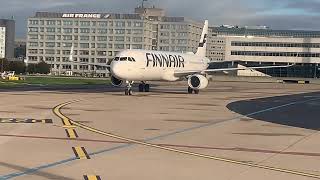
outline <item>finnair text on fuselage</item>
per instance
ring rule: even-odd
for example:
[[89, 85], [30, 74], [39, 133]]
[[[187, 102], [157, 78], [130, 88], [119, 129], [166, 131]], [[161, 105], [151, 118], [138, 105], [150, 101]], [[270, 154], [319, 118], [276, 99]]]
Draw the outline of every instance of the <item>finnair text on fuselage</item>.
[[146, 67], [185, 67], [185, 59], [180, 55], [175, 55], [160, 53], [146, 53]]

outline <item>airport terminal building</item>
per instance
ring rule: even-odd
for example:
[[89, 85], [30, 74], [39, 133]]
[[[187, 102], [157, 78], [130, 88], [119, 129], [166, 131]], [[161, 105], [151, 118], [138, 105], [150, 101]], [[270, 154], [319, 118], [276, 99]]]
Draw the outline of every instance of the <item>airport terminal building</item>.
[[[168, 17], [163, 9], [138, 7], [133, 14], [95, 13], [72, 13], [38, 12], [28, 19], [27, 50], [27, 63], [37, 63], [43, 60], [52, 66], [52, 74], [80, 74], [84, 75], [91, 74], [103, 76], [108, 75], [108, 70], [103, 66], [113, 59], [118, 52], [124, 49], [140, 49], [182, 52], [195, 52], [201, 35], [203, 25], [203, 21], [194, 21], [184, 17]], [[225, 26], [211, 27], [208, 38], [207, 57], [216, 63], [210, 68], [238, 66], [238, 64], [246, 66], [284, 65], [294, 63], [294, 67], [262, 70], [260, 75], [267, 75], [279, 77], [305, 77], [312, 78], [320, 76], [320, 31], [273, 30], [265, 26], [247, 27]], [[68, 61], [71, 54], [74, 61]], [[237, 71], [235, 75], [240, 75]]]
[[208, 47], [208, 57], [213, 61], [225, 62], [215, 66], [226, 67], [237, 66], [238, 64], [246, 66], [286, 65], [294, 63], [297, 65], [287, 68], [280, 68], [261, 70], [260, 71], [267, 75], [278, 77], [302, 77], [309, 78], [320, 77], [320, 31], [307, 31], [285, 30], [273, 30], [266, 27], [244, 27], [242, 28], [230, 26], [222, 26], [220, 27], [212, 27], [210, 34], [210, 44]]
[[[38, 12], [32, 17], [28, 18], [27, 51], [27, 59], [28, 63], [37, 63], [43, 60], [52, 66], [52, 74], [63, 74], [73, 72], [70, 74], [93, 74], [101, 76], [107, 75], [108, 71], [105, 67], [101, 66], [106, 64], [120, 51], [124, 49], [140, 49], [184, 52], [191, 51], [195, 51], [202, 31], [203, 23], [190, 20], [183, 17], [169, 17], [165, 16], [164, 10], [153, 7], [149, 8], [138, 7], [133, 14], [94, 13], [64, 13]], [[69, 57], [73, 57], [73, 62], [69, 61]]]

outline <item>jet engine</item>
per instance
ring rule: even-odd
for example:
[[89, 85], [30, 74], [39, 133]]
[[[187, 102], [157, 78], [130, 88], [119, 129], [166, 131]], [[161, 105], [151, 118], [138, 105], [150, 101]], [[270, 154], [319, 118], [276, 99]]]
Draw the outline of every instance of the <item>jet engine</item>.
[[122, 86], [123, 82], [124, 81], [113, 76], [111, 76], [111, 81], [112, 85], [117, 87]]
[[205, 76], [197, 74], [198, 75], [193, 75], [188, 78], [188, 83], [189, 87], [190, 87], [195, 90], [199, 90], [204, 89], [208, 86], [209, 82], [207, 78]]

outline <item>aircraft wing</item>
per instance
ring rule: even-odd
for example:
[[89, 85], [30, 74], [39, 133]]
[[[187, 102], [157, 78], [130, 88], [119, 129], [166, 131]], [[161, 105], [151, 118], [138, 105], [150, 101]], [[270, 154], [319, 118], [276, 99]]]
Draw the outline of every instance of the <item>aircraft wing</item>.
[[83, 62], [69, 61], [75, 64], [82, 65], [90, 65], [104, 67], [110, 67], [110, 65], [104, 64], [99, 64], [89, 63]]
[[201, 71], [187, 71], [179, 70], [174, 72], [174, 75], [177, 77], [181, 77], [196, 74], [210, 74], [216, 72], [230, 71], [243, 70], [249, 70], [262, 69], [279, 68], [285, 68], [293, 66], [294, 64], [290, 65], [280, 66], [270, 66], [252, 67], [246, 67], [230, 68], [226, 68], [212, 69], [208, 69]]

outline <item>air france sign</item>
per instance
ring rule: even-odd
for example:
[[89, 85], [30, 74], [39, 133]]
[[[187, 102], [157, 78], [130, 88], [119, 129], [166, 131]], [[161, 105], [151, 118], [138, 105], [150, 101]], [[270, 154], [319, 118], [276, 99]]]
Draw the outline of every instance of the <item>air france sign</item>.
[[108, 14], [97, 14], [81, 13], [66, 13], [62, 15], [62, 18], [88, 18], [97, 19], [104, 18], [108, 18], [111, 16]]

